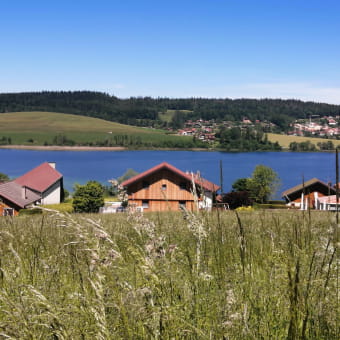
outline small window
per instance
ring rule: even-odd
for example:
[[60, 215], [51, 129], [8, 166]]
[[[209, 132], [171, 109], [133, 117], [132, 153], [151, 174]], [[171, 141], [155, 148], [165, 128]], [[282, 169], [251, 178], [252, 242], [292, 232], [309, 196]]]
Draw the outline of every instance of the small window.
[[167, 185], [166, 184], [162, 184], [161, 190], [163, 191], [167, 189]]
[[179, 201], [179, 208], [181, 209], [186, 208], [186, 201]]
[[3, 211], [3, 216], [13, 216], [14, 214], [14, 209], [12, 208], [5, 208]]
[[148, 189], [150, 185], [151, 184], [147, 181], [143, 181], [142, 185], [143, 187], [143, 189]]
[[179, 185], [180, 190], [186, 190], [187, 188], [186, 182], [181, 182]]
[[147, 200], [143, 200], [142, 202], [142, 206], [144, 209], [148, 209], [149, 207], [149, 201]]

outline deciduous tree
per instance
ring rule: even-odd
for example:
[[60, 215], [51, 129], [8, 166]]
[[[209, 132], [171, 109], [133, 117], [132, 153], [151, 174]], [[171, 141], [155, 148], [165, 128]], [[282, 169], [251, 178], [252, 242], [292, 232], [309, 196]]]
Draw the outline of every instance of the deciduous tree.
[[248, 178], [239, 178], [232, 184], [232, 188], [234, 192], [247, 191], [249, 190], [249, 183], [248, 183], [250, 179]]
[[273, 169], [264, 165], [257, 165], [254, 170], [251, 177], [248, 182], [248, 189], [250, 193], [250, 197], [255, 201], [259, 203], [263, 203], [267, 202], [270, 196], [274, 194], [277, 190], [280, 183], [278, 175]]
[[10, 180], [10, 179], [6, 174], [2, 173], [0, 173], [0, 184], [2, 182], [6, 182]]

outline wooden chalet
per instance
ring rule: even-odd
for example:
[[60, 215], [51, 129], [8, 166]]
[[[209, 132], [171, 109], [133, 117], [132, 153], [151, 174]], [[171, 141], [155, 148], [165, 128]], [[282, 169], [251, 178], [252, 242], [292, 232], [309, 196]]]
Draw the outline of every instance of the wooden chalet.
[[[219, 187], [215, 184], [200, 177], [199, 175], [186, 173], [165, 162], [156, 166], [123, 182], [121, 185], [127, 189], [128, 197], [128, 204], [131, 206], [140, 207], [145, 211], [177, 211], [183, 208], [192, 211], [198, 209], [211, 209], [215, 195]], [[198, 198], [195, 204], [195, 198], [193, 194], [193, 186], [195, 186]]]
[[335, 195], [336, 191], [331, 185], [323, 182], [316, 178], [314, 178], [287, 190], [282, 193], [282, 197], [286, 200], [286, 204], [291, 207], [295, 207], [299, 208], [303, 210], [309, 208], [316, 208], [316, 203], [319, 198], [326, 196]]

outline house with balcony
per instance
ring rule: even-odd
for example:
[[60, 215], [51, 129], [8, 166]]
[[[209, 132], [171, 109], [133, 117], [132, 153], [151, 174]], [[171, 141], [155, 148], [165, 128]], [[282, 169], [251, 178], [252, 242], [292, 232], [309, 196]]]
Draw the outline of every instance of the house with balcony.
[[133, 207], [140, 208], [144, 211], [178, 211], [184, 208], [190, 211], [201, 209], [211, 210], [216, 193], [219, 189], [219, 186], [203, 178], [197, 173], [192, 173], [184, 172], [166, 162], [163, 162], [156, 166], [125, 181], [121, 185], [127, 190], [128, 198], [128, 205]]

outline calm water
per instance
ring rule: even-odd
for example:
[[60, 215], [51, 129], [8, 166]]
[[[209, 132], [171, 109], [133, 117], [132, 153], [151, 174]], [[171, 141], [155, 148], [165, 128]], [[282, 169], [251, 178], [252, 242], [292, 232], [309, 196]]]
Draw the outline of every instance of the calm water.
[[164, 161], [168, 162], [181, 170], [200, 171], [203, 177], [218, 184], [220, 183], [220, 159], [223, 163], [223, 185], [224, 191], [229, 191], [233, 182], [237, 179], [243, 177], [250, 177], [256, 165], [261, 164], [271, 167], [278, 173], [282, 184], [276, 197], [280, 197], [281, 192], [291, 187], [301, 183], [303, 175], [306, 180], [316, 177], [326, 182], [335, 182], [335, 156], [331, 153], [302, 153], [280, 152], [262, 152], [240, 153], [181, 151], [79, 151], [46, 151], [14, 150], [0, 149], [0, 172], [4, 173], [12, 178], [19, 176], [45, 161], [51, 161], [56, 162], [57, 168], [64, 176], [65, 187], [72, 192], [74, 183], [84, 184], [89, 180], [96, 180], [107, 185], [109, 179], [119, 177], [129, 168], [142, 172]]

